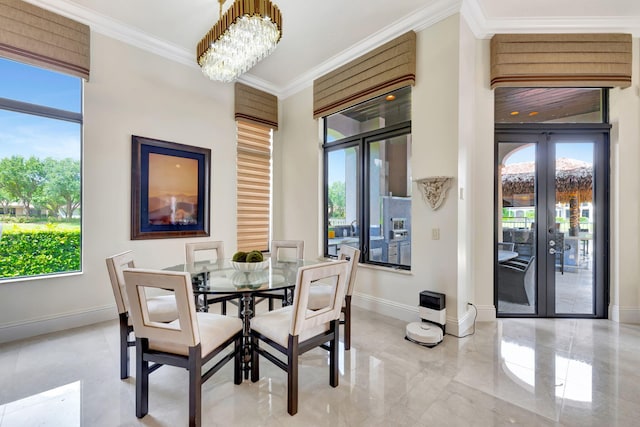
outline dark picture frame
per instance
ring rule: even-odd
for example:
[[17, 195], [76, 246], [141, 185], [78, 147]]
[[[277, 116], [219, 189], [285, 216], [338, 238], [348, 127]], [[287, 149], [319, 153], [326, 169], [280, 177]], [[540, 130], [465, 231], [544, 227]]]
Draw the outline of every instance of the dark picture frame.
[[211, 150], [209, 149], [132, 135], [131, 202], [131, 240], [209, 236], [210, 198], [210, 168]]

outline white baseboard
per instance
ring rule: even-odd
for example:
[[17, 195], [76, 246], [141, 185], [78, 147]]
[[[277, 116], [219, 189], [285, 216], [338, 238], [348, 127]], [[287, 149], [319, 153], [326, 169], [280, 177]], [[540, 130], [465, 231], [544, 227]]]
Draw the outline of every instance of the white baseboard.
[[[411, 306], [357, 292], [354, 293], [352, 302], [354, 306], [408, 322], [414, 322], [420, 320], [417, 306]], [[467, 335], [473, 328], [474, 318], [476, 322], [483, 321], [496, 321], [496, 311], [494, 306], [476, 306], [478, 311], [477, 317], [472, 307], [469, 307], [467, 311], [460, 320], [451, 317], [447, 317], [446, 332], [458, 336]]]
[[117, 318], [117, 311], [115, 305], [110, 305], [87, 310], [81, 311], [54, 316], [44, 317], [23, 322], [18, 322], [2, 325], [0, 325], [0, 343], [8, 342], [73, 328], [84, 326]]
[[477, 318], [477, 322], [487, 322], [496, 321], [497, 319], [495, 306], [491, 305], [476, 305], [477, 313], [478, 311]]
[[634, 307], [623, 307], [616, 305], [611, 305], [610, 310], [609, 316], [610, 320], [620, 323], [640, 324], [640, 308]]
[[[365, 294], [356, 293], [354, 293], [352, 302], [355, 306], [401, 320], [411, 322], [419, 320], [418, 307], [399, 303]], [[640, 308], [634, 307], [623, 307], [612, 305], [610, 308], [609, 319], [618, 323], [640, 324]], [[457, 336], [465, 335], [473, 325], [474, 313], [473, 308], [470, 308], [460, 320], [453, 318], [447, 318], [447, 332]], [[476, 322], [491, 322], [497, 320], [495, 306], [491, 305], [476, 305], [477, 313]]]
[[412, 322], [420, 320], [417, 306], [411, 306], [380, 298], [375, 297], [365, 294], [354, 292], [352, 302], [353, 305], [358, 307], [384, 315], [408, 322]]

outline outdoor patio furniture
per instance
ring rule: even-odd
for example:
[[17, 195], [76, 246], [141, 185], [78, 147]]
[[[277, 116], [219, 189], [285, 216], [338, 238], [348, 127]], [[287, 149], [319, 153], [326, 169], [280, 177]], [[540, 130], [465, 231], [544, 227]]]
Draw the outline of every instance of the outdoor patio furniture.
[[532, 306], [535, 304], [535, 255], [529, 261], [514, 259], [498, 264], [498, 296], [499, 300]]

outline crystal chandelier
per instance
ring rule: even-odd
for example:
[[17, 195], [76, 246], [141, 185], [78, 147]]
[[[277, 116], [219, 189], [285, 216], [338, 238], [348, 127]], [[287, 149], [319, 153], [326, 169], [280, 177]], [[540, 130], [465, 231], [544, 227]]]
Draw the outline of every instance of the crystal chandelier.
[[204, 74], [212, 80], [227, 82], [233, 81], [271, 53], [275, 48], [282, 35], [282, 18], [279, 8], [268, 0], [236, 0], [223, 16], [222, 9], [225, 0], [219, 0], [220, 6], [220, 19], [203, 38], [197, 45], [197, 60]]

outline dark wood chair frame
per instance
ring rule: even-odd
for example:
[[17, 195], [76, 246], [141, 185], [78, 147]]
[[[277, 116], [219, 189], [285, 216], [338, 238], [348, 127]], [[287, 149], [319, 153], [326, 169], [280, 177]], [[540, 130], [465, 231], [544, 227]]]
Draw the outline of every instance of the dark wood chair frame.
[[340, 319], [340, 324], [344, 326], [344, 346], [345, 350], [350, 350], [351, 344], [351, 303], [352, 295], [345, 295], [345, 303], [341, 309], [341, 311], [344, 315], [344, 319]]
[[[129, 314], [128, 310], [123, 312], [119, 313], [120, 357], [120, 379], [127, 379], [129, 376], [129, 347], [135, 347], [135, 340], [129, 340], [130, 336], [133, 331], [133, 326], [129, 322]], [[112, 267], [117, 268], [114, 264], [107, 262], [107, 267], [112, 285], [113, 287], [113, 282], [118, 280], [116, 276], [116, 271], [111, 269]], [[109, 258], [107, 260], [127, 254], [131, 253], [131, 251], [127, 251]], [[127, 263], [128, 267], [135, 267], [132, 257], [131, 260]], [[120, 298], [123, 305], [124, 303], [122, 296], [117, 296], [116, 299]]]
[[[251, 381], [256, 383], [259, 379], [259, 365], [258, 358], [260, 354], [287, 373], [287, 407], [289, 415], [295, 415], [298, 411], [298, 380], [299, 356], [312, 349], [318, 347], [326, 348], [330, 354], [329, 373], [329, 382], [332, 387], [338, 387], [339, 369], [339, 320], [332, 320], [328, 331], [301, 342], [298, 341], [298, 336], [289, 335], [288, 349], [251, 329], [252, 354], [251, 365]], [[260, 339], [264, 342], [287, 357], [286, 362], [259, 346]]]
[[125, 379], [129, 377], [129, 353], [128, 348], [135, 346], [135, 341], [128, 338], [133, 331], [133, 326], [128, 323], [128, 313], [119, 313], [120, 347], [120, 378]]
[[[169, 365], [184, 368], [189, 372], [189, 426], [201, 426], [201, 385], [212, 376], [228, 362], [234, 359], [234, 384], [241, 384], [242, 380], [241, 368], [242, 330], [230, 338], [204, 358], [202, 357], [200, 344], [189, 348], [189, 355], [185, 356], [149, 349], [149, 343], [147, 338], [136, 338], [135, 344], [136, 348], [136, 417], [141, 418], [148, 414], [149, 388], [149, 374], [164, 365]], [[234, 350], [225, 355], [203, 374], [202, 367], [227, 348], [232, 343], [234, 343]], [[155, 362], [150, 366], [149, 362]]]

